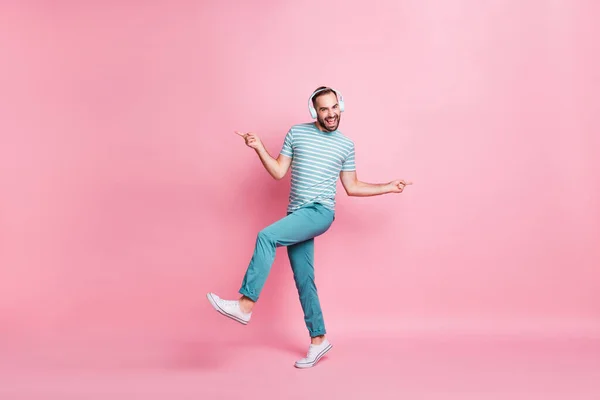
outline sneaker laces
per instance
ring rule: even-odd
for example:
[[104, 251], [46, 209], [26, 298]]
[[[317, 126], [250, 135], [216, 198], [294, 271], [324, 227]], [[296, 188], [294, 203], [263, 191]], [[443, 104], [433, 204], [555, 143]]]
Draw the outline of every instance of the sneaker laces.
[[306, 358], [308, 359], [312, 359], [318, 353], [316, 345], [310, 345], [307, 354]]
[[223, 301], [223, 305], [228, 306], [233, 306], [238, 305], [239, 307], [239, 301], [237, 300], [221, 300]]

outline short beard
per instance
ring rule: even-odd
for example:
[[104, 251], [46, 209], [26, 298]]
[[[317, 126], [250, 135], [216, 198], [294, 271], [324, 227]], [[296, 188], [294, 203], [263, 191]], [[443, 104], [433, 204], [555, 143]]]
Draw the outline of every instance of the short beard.
[[328, 128], [328, 127], [325, 122], [325, 120], [320, 118], [321, 117], [317, 117], [317, 119], [322, 128], [327, 131], [332, 132], [336, 130], [339, 126], [341, 118], [341, 114], [337, 116], [337, 121], [336, 125], [332, 128]]

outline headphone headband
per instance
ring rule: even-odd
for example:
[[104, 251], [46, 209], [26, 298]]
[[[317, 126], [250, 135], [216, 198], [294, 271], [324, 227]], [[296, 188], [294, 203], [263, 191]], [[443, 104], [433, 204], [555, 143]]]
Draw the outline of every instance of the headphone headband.
[[316, 94], [327, 90], [331, 90], [332, 91], [336, 94], [341, 112], [344, 112], [344, 101], [343, 97], [341, 93], [335, 89], [330, 87], [324, 87], [326, 88], [319, 89], [314, 91], [309, 98], [308, 103], [309, 111], [313, 119], [317, 118], [317, 113], [312, 103], [312, 100]]

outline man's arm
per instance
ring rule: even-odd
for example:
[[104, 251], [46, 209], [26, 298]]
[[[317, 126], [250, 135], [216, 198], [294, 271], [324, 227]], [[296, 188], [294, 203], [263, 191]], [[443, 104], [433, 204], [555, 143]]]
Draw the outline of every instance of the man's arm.
[[342, 171], [340, 174], [340, 178], [343, 186], [347, 194], [350, 196], [362, 197], [373, 196], [391, 193], [401, 193], [406, 185], [410, 185], [413, 183], [402, 180], [396, 180], [388, 183], [374, 184], [363, 182], [358, 179], [356, 171]]
[[279, 155], [277, 159], [274, 159], [268, 152], [264, 146], [261, 146], [255, 149], [263, 165], [267, 171], [274, 179], [279, 180], [283, 178], [286, 174], [291, 164], [292, 158], [286, 156], [282, 154]]
[[254, 149], [258, 155], [263, 165], [267, 171], [274, 179], [279, 180], [285, 176], [291, 164], [292, 158], [281, 154], [275, 160], [268, 152], [257, 135], [253, 133], [247, 133], [245, 134], [238, 131], [234, 132], [243, 138], [247, 146]]

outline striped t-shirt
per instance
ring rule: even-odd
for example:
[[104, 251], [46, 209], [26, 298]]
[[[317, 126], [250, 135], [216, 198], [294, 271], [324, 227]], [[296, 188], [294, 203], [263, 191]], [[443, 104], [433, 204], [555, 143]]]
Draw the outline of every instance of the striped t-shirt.
[[335, 205], [336, 185], [341, 171], [355, 171], [355, 147], [353, 141], [337, 130], [333, 132], [324, 132], [318, 129], [314, 123], [304, 123], [292, 126], [286, 135], [280, 154], [287, 156], [292, 158], [291, 169], [291, 187], [287, 211], [291, 212], [310, 203], [319, 203], [335, 212]]

